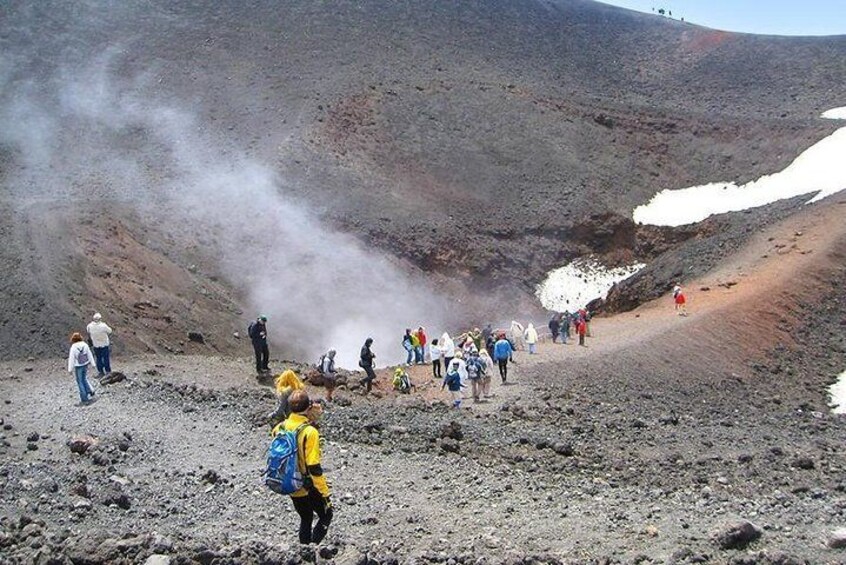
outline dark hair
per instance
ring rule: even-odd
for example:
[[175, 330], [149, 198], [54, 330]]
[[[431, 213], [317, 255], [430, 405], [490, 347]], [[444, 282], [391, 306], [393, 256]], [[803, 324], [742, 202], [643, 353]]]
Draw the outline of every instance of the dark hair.
[[305, 390], [296, 390], [290, 393], [288, 400], [289, 407], [293, 413], [300, 413], [306, 411], [311, 404], [308, 394]]
[[433, 339], [432, 342], [433, 345], [438, 345], [439, 341], [437, 338], [435, 339]]
[[369, 346], [373, 343], [373, 339], [369, 337], [365, 340], [365, 346]]

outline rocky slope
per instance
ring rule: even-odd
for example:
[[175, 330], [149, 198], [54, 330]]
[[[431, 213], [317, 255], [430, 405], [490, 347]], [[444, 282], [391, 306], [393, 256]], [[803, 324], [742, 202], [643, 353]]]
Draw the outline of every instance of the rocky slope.
[[[219, 224], [183, 209], [178, 221], [168, 216], [168, 179], [195, 183], [202, 169], [222, 163], [245, 200], [255, 199], [258, 184], [236, 156], [244, 155], [268, 168], [282, 198], [319, 217], [321, 224], [397, 258], [403, 270], [452, 284], [448, 291], [464, 301], [498, 291], [528, 307], [533, 287], [547, 270], [594, 251], [612, 262], [652, 259], [692, 235], [687, 231], [645, 232], [631, 226], [630, 211], [661, 189], [724, 179], [744, 181], [779, 169], [836, 126], [817, 115], [831, 106], [844, 78], [844, 38], [775, 38], [726, 33], [581, 0], [399, 3], [374, 1], [325, 4], [246, 2], [124, 5], [51, 2], [3, 6], [0, 39], [6, 58], [0, 109], [8, 124], [0, 145], [0, 178], [3, 184], [0, 229], [13, 243], [2, 250], [3, 293], [11, 302], [0, 321], [0, 352], [22, 357], [59, 351], [68, 328], [87, 318], [94, 304], [125, 324], [123, 348], [136, 352], [184, 349], [184, 335], [200, 326], [217, 333], [209, 347], [225, 353], [238, 345], [226, 338], [262, 305], [245, 270], [220, 267], [249, 248], [260, 257], [270, 253], [258, 234], [221, 253], [214, 240], [227, 232], [251, 233], [253, 212], [237, 209]], [[509, 317], [498, 294], [467, 309], [470, 314]], [[187, 157], [193, 176], [179, 177], [185, 146], [200, 146]], [[108, 245], [113, 231], [136, 241], [121, 250]], [[122, 283], [104, 276], [115, 263], [127, 269]], [[137, 312], [134, 303], [154, 303], [167, 312]], [[150, 285], [158, 288], [152, 300], [139, 295]], [[203, 207], [195, 199], [178, 207]], [[731, 237], [742, 240], [743, 225]], [[166, 272], [148, 268], [163, 262]]]
[[336, 520], [326, 544], [304, 549], [294, 543], [296, 520], [288, 501], [267, 492], [257, 483], [268, 438], [262, 416], [274, 406], [271, 391], [251, 380], [249, 362], [230, 358], [155, 356], [116, 359], [129, 378], [116, 384], [97, 386], [99, 401], [88, 407], [74, 406], [75, 390], [60, 361], [4, 362], [0, 376], [3, 427], [0, 496], [3, 510], [0, 554], [6, 562], [101, 563], [163, 562], [184, 563], [726, 563], [739, 564], [838, 563], [845, 559], [834, 531], [846, 521], [843, 478], [846, 464], [840, 445], [846, 420], [827, 411], [825, 388], [842, 369], [844, 306], [844, 227], [836, 222], [843, 202], [813, 207], [764, 231], [689, 288], [691, 316], [678, 318], [664, 299], [613, 317], [595, 319], [588, 346], [542, 344], [539, 355], [518, 354], [509, 386], [495, 385], [492, 401], [452, 411], [425, 368], [412, 368], [415, 394], [397, 397], [381, 382], [378, 395], [367, 399], [343, 389], [321, 420], [327, 472], [332, 481]]

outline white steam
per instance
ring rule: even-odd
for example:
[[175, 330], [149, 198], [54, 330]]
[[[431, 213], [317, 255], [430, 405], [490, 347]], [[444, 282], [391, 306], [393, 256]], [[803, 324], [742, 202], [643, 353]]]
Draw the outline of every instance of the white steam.
[[192, 234], [214, 243], [205, 251], [218, 262], [231, 283], [245, 291], [251, 309], [243, 323], [260, 313], [269, 316], [269, 335], [277, 351], [312, 358], [331, 347], [336, 348], [340, 365], [355, 368], [359, 349], [367, 337], [372, 337], [379, 364], [399, 361], [404, 354], [399, 343], [404, 328], [420, 325], [443, 328], [446, 306], [424, 280], [414, 280], [397, 264], [364, 247], [353, 238], [326, 228], [304, 205], [291, 199], [292, 188], [271, 168], [231, 149], [223, 150], [214, 136], [176, 101], [156, 101], [141, 80], [120, 89], [110, 75], [108, 61], [82, 73], [76, 72], [54, 81], [52, 94], [38, 102], [28, 96], [14, 97], [25, 102], [4, 104], [6, 122], [18, 125], [1, 140], [27, 156], [25, 181], [43, 193], [57, 195], [62, 188], [81, 178], [98, 178], [97, 188], [85, 184], [80, 194], [92, 207], [109, 209], [103, 201], [114, 199], [134, 203], [157, 223], [167, 222], [174, 233]]

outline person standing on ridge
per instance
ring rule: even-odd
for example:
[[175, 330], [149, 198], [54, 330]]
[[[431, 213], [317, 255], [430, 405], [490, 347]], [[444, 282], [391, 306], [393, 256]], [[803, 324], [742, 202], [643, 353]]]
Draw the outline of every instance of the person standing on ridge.
[[505, 384], [507, 379], [507, 372], [509, 359], [513, 353], [513, 349], [510, 342], [506, 338], [504, 333], [501, 333], [494, 346], [494, 356], [497, 361], [502, 384]]
[[92, 322], [89, 323], [86, 328], [92, 348], [94, 353], [98, 375], [101, 377], [107, 374], [111, 373], [110, 356], [110, 335], [113, 331], [106, 323], [102, 322], [102, 317], [100, 313], [94, 313]]
[[95, 364], [93, 355], [88, 345], [83, 339], [80, 333], [76, 332], [71, 335], [71, 344], [68, 357], [68, 372], [75, 375], [80, 397], [81, 403], [85, 405], [91, 402], [91, 397], [96, 394], [91, 387], [87, 379], [87, 370], [89, 365], [94, 366]]
[[364, 370], [366, 374], [364, 378], [360, 380], [360, 384], [366, 387], [366, 393], [369, 393], [372, 389], [372, 384], [376, 377], [373, 367], [374, 363], [375, 355], [371, 350], [371, 346], [373, 342], [372, 338], [368, 337], [361, 349], [360, 354], [359, 366]]
[[251, 340], [254, 350], [256, 365], [256, 371], [258, 375], [269, 373], [269, 351], [267, 337], [267, 316], [261, 315], [248, 327], [248, 334]]
[[[320, 543], [326, 535], [333, 518], [333, 509], [330, 498], [330, 490], [321, 463], [320, 433], [311, 423], [306, 414], [312, 404], [305, 390], [296, 390], [289, 396], [290, 416], [273, 430], [273, 435], [283, 432], [296, 432], [297, 442], [297, 465], [304, 480], [304, 487], [291, 494], [292, 503], [300, 518], [299, 541], [302, 544]], [[312, 526], [315, 514], [318, 518], [318, 522], [312, 531]]]

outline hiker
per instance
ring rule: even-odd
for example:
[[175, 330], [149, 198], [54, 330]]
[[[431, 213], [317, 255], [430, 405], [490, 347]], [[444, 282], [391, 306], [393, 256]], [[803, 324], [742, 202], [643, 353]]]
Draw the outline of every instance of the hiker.
[[371, 349], [373, 338], [368, 337], [361, 349], [360, 354], [359, 366], [364, 370], [366, 374], [365, 377], [360, 380], [360, 384], [366, 387], [365, 393], [369, 393], [372, 389], [372, 384], [376, 377], [373, 367], [375, 356]]
[[485, 349], [488, 353], [489, 357], [493, 358], [494, 354], [494, 348], [496, 340], [492, 332], [486, 340], [485, 345]]
[[587, 323], [582, 317], [578, 317], [575, 322], [575, 329], [579, 337], [579, 346], [586, 346], [585, 342], [585, 338], [587, 331]]
[[562, 332], [564, 335], [564, 343], [566, 344], [569, 337], [572, 337], [572, 331], [573, 327], [574, 319], [573, 315], [568, 310], [564, 312], [562, 320]]
[[512, 343], [512, 347], [516, 350], [524, 350], [523, 340], [523, 336], [525, 329], [522, 324], [516, 321], [512, 321], [510, 329], [510, 340]]
[[483, 341], [482, 334], [481, 330], [477, 327], [469, 333], [469, 337], [472, 341], [477, 351], [481, 349], [483, 345]]
[[492, 337], [493, 333], [492, 325], [489, 322], [481, 331], [481, 341], [483, 344], [487, 344], [488, 340]]
[[592, 337], [591, 328], [591, 322], [592, 316], [591, 312], [587, 309], [581, 309], [580, 313], [585, 323], [586, 327], [586, 337]]
[[507, 340], [504, 333], [501, 333], [497, 341], [494, 346], [494, 357], [497, 362], [502, 383], [505, 384], [507, 379], [507, 367], [509, 360], [512, 356], [513, 350], [511, 343]]
[[[306, 415], [312, 404], [305, 390], [296, 390], [290, 394], [289, 403], [291, 414], [285, 421], [273, 430], [274, 435], [281, 432], [297, 432], [297, 466], [304, 479], [304, 487], [290, 495], [295, 509], [300, 517], [299, 540], [301, 544], [319, 543], [324, 539], [333, 518], [333, 510], [330, 498], [330, 491], [321, 464], [320, 433], [311, 423]], [[318, 522], [312, 531], [312, 525], [315, 513], [318, 518]]]
[[474, 349], [478, 349], [469, 333], [465, 338], [464, 342], [461, 348], [461, 352], [464, 357], [469, 357], [470, 353]]
[[441, 363], [442, 351], [438, 339], [434, 339], [431, 344], [430, 349], [430, 356], [432, 364], [433, 378], [438, 379], [442, 379], [441, 368]]
[[462, 387], [466, 387], [466, 384], [468, 376], [465, 359], [464, 361], [463, 357], [463, 353], [459, 351], [451, 362], [451, 364], [458, 363], [458, 371], [461, 378]]
[[529, 354], [535, 354], [538, 340], [538, 334], [532, 323], [529, 323], [524, 333], [525, 341], [528, 346]]
[[337, 373], [334, 359], [336, 355], [336, 349], [331, 349], [321, 357], [318, 363], [318, 372], [322, 375], [324, 386], [326, 390], [326, 401], [330, 403], [337, 383]]
[[554, 313], [550, 320], [548, 324], [552, 337], [552, 344], [556, 343], [560, 333], [561, 326], [561, 322], [558, 313]]
[[403, 367], [397, 367], [395, 370], [392, 382], [394, 390], [403, 394], [407, 394], [411, 391], [412, 385], [408, 374]]
[[401, 343], [407, 354], [406, 363], [405, 361], [406, 366], [410, 366], [413, 359], [414, 353], [413, 337], [410, 329], [406, 329]]
[[71, 335], [70, 339], [71, 345], [69, 350], [68, 363], [68, 373], [74, 373], [79, 391], [81, 404], [86, 405], [90, 403], [95, 393], [88, 382], [87, 375], [88, 365], [95, 366], [94, 357], [89, 346], [83, 339], [80, 333], [76, 332]]
[[425, 364], [425, 353], [427, 342], [427, 336], [423, 327], [419, 326], [416, 332], [416, 336], [418, 341], [418, 345], [415, 350], [415, 362], [418, 364]]
[[441, 338], [440, 343], [444, 359], [444, 369], [447, 370], [450, 365], [452, 360], [455, 356], [456, 349], [453, 341], [447, 332], [444, 332]]
[[480, 352], [479, 359], [483, 367], [483, 371], [481, 381], [481, 391], [484, 398], [489, 398], [493, 395], [490, 394], [490, 385], [494, 368], [494, 364], [487, 350], [484, 349]]
[[256, 371], [259, 376], [269, 373], [269, 351], [267, 337], [267, 316], [261, 315], [253, 322], [248, 326], [248, 334], [253, 345], [256, 363]]
[[93, 349], [98, 375], [101, 377], [107, 374], [111, 373], [110, 358], [110, 341], [109, 336], [113, 331], [106, 323], [102, 322], [102, 317], [100, 313], [94, 313], [92, 321], [86, 327], [89, 338], [90, 345]]
[[462, 398], [461, 393], [462, 386], [460, 373], [459, 372], [459, 363], [457, 359], [453, 359], [447, 369], [441, 389], [442, 390], [447, 386], [453, 401], [453, 407], [457, 409], [460, 408]]
[[675, 308], [679, 316], [687, 316], [686, 305], [686, 298], [684, 293], [680, 288], [678, 292], [674, 298]]
[[466, 363], [467, 378], [470, 382], [472, 395], [474, 404], [480, 402], [480, 396], [482, 392], [482, 383], [481, 379], [483, 378], [484, 368], [479, 356], [478, 352], [475, 348], [470, 351], [470, 355]]
[[290, 395], [294, 392], [305, 388], [303, 383], [297, 376], [293, 370], [287, 369], [277, 376], [274, 382], [275, 390], [277, 397], [277, 405], [275, 410], [266, 417], [271, 422], [271, 426], [275, 426], [280, 422], [284, 420], [291, 414], [290, 403]]

